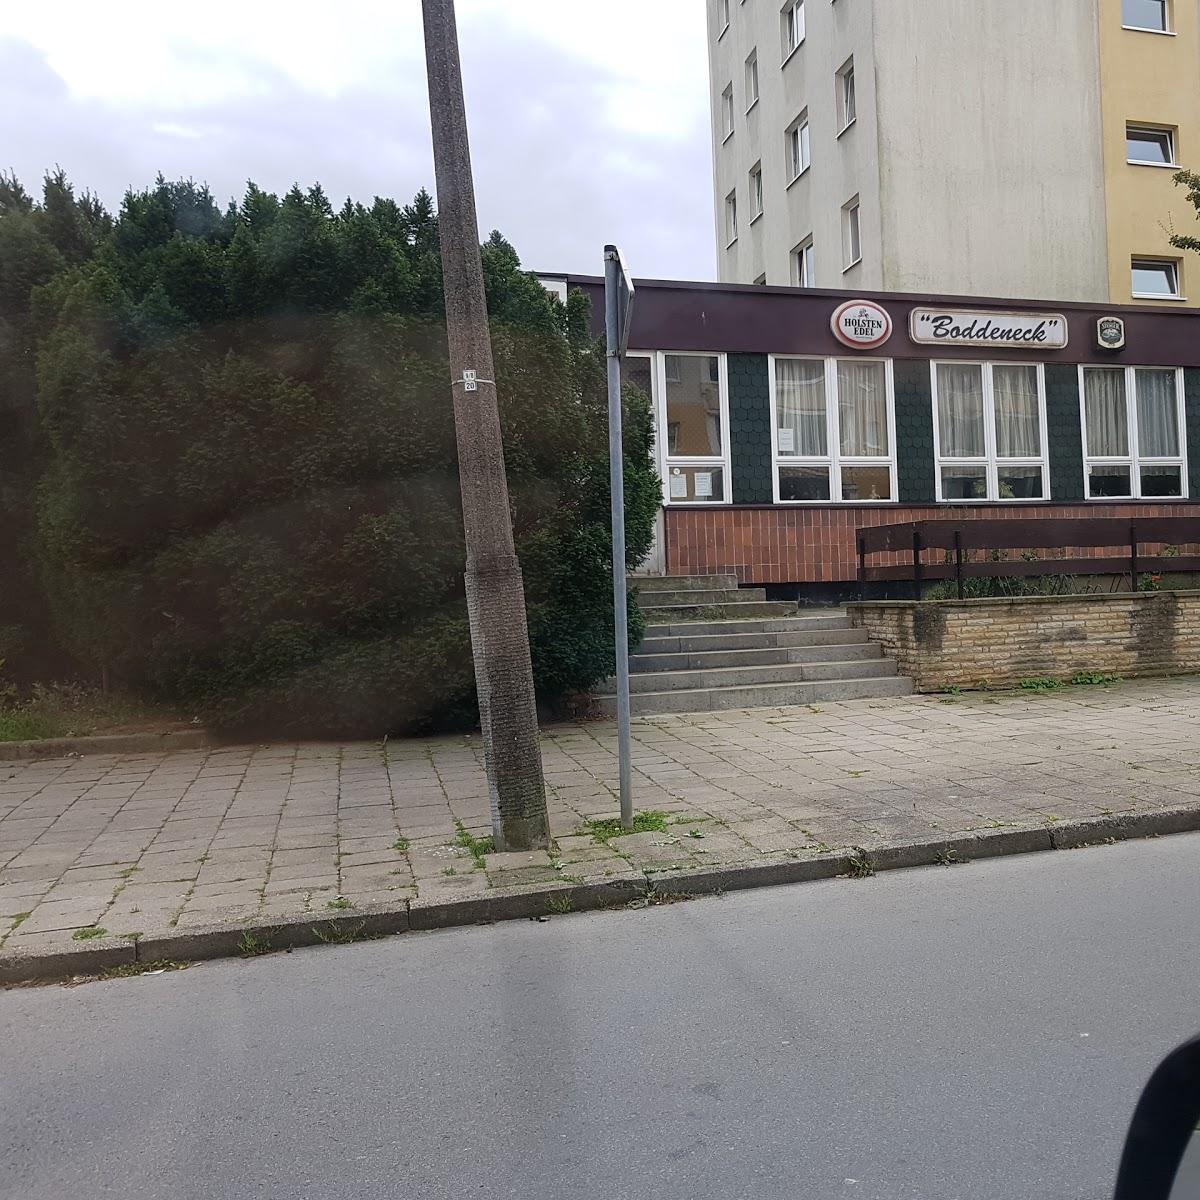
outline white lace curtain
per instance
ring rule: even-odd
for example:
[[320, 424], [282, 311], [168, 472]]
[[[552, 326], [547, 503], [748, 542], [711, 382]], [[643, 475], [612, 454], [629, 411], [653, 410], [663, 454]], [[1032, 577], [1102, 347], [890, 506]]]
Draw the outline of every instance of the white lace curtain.
[[996, 453], [998, 458], [1041, 458], [1040, 420], [1036, 366], [994, 366], [993, 371], [993, 392], [996, 428]]
[[1087, 431], [1087, 449], [1090, 457], [1120, 457], [1129, 455], [1125, 377], [1124, 369], [1093, 369], [1084, 371], [1085, 416]]
[[1180, 454], [1177, 417], [1176, 376], [1172, 370], [1137, 370], [1136, 375], [1138, 433], [1139, 453], [1141, 457], [1176, 457]]
[[943, 364], [937, 366], [939, 447], [942, 458], [983, 458], [986, 452], [984, 428], [983, 379], [982, 367], [976, 364]]
[[843, 457], [886, 457], [889, 452], [886, 397], [886, 378], [884, 364], [877, 362], [839, 360], [837, 367], [840, 448]]
[[827, 419], [824, 362], [817, 360], [798, 360], [778, 359], [775, 365], [778, 432], [778, 446], [780, 455], [823, 457], [828, 455]]

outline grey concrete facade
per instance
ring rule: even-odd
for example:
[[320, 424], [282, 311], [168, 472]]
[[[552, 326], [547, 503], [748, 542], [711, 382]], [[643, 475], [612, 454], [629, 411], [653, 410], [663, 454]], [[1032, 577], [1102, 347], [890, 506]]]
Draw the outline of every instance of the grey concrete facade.
[[[957, 0], [806, 0], [803, 42], [785, 58], [786, 34], [777, 0], [728, 0], [729, 26], [724, 27], [725, 0], [707, 0], [713, 128], [714, 188], [719, 277], [723, 282], [797, 284], [794, 250], [812, 237], [816, 287], [1104, 301], [1108, 296], [1097, 16], [1095, 0], [1063, 0], [1053, 5], [969, 5]], [[785, 138], [790, 124], [807, 111], [812, 164], [791, 180]], [[859, 204], [861, 260], [852, 266], [845, 245], [844, 207], [856, 197]], [[839, 73], [853, 61], [856, 119], [846, 127], [839, 106]], [[761, 163], [764, 213], [752, 222], [751, 168]], [[739, 201], [737, 239], [727, 236], [725, 198], [733, 192]], [[753, 53], [758, 59], [758, 100], [754, 104], [745, 64]], [[726, 137], [723, 92], [733, 85], [733, 132]]]

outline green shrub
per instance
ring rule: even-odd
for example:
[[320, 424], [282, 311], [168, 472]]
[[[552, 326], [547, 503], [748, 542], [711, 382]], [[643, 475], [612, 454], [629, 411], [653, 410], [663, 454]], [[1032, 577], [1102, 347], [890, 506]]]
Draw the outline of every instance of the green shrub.
[[[34, 527], [40, 579], [55, 635], [83, 666], [198, 713], [218, 729], [361, 737], [474, 721], [474, 685], [462, 579], [464, 551], [434, 212], [425, 193], [404, 209], [385, 200], [333, 210], [318, 187], [277, 198], [251, 186], [241, 204], [220, 211], [204, 188], [162, 182], [130, 196], [93, 255], [42, 280], [29, 305], [36, 334], [38, 427], [45, 446]], [[524, 574], [535, 677], [541, 702], [552, 706], [611, 672], [613, 658], [604, 354], [589, 336], [586, 300], [574, 294], [564, 306], [521, 269], [515, 252], [495, 233], [483, 248], [515, 539]], [[652, 421], [647, 398], [632, 390], [625, 396], [628, 560], [633, 565], [648, 551], [659, 494], [650, 452]], [[631, 640], [640, 637], [640, 616], [631, 605]]]

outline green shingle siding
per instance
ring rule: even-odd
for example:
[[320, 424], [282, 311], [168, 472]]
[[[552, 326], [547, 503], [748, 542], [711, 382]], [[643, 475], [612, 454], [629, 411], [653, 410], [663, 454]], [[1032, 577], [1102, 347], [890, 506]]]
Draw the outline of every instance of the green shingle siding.
[[930, 364], [925, 360], [895, 360], [894, 365], [897, 470], [899, 500], [903, 503], [922, 504], [935, 502], [934, 448]]
[[1084, 480], [1078, 368], [1074, 365], [1052, 363], [1045, 365], [1048, 453], [1050, 476], [1050, 493], [1053, 500], [1071, 502], [1084, 500]]
[[765, 355], [731, 354], [727, 358], [728, 380], [730, 455], [732, 477], [732, 501], [739, 504], [771, 504], [773, 499], [768, 361]]

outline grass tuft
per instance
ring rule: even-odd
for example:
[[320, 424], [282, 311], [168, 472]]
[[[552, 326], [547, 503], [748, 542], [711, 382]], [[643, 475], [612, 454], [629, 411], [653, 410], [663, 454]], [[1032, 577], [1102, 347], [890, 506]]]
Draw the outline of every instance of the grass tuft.
[[612, 839], [631, 833], [652, 832], [666, 832], [669, 822], [669, 817], [667, 813], [656, 810], [647, 810], [634, 814], [632, 830], [625, 830], [619, 818], [594, 819], [587, 822], [584, 831], [591, 834], [595, 841], [605, 843]]

